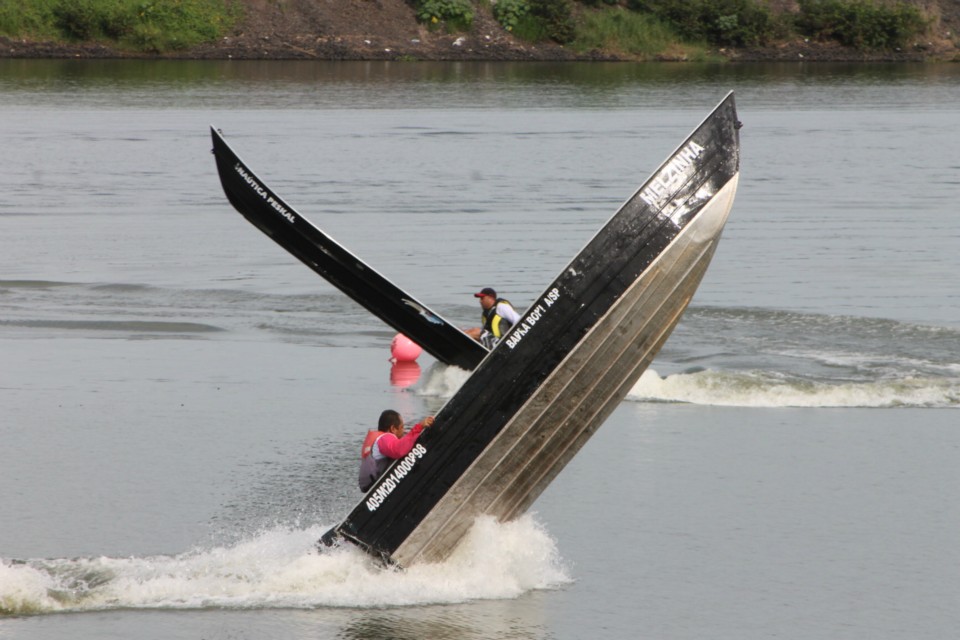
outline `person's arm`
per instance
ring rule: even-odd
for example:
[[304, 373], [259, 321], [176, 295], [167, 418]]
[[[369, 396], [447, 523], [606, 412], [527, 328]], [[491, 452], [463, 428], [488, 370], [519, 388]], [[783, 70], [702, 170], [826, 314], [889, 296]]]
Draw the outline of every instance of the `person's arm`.
[[497, 314], [511, 323], [512, 327], [520, 322], [520, 316], [517, 312], [510, 304], [500, 303], [497, 308]]
[[422, 423], [417, 424], [400, 439], [389, 433], [380, 438], [377, 442], [380, 453], [385, 456], [392, 459], [398, 459], [407, 455], [413, 448], [424, 427], [430, 427], [433, 423], [433, 416], [424, 419]]

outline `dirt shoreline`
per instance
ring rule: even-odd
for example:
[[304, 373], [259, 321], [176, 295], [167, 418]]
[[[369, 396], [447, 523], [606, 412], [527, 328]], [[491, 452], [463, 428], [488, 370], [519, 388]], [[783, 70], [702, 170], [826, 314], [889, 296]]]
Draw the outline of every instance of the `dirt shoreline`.
[[[0, 37], [0, 58], [44, 59], [299, 60], [536, 61], [616, 61], [631, 59], [612, 52], [595, 51], [580, 55], [562, 46], [549, 43], [530, 44], [517, 40], [501, 28], [488, 12], [478, 11], [469, 34], [446, 34], [418, 24], [412, 7], [402, 0], [242, 0], [246, 17], [234, 32], [218, 41], [183, 50], [159, 54], [127, 52], [99, 43], [66, 44]], [[721, 59], [739, 62], [787, 61], [796, 62], [905, 62], [960, 61], [956, 35], [960, 30], [960, 0], [942, 0], [924, 5], [937, 16], [926, 37], [900, 51], [866, 52], [830, 43], [795, 40], [764, 47], [722, 49], [710, 53]], [[682, 55], [658, 57], [664, 61], [682, 61]]]

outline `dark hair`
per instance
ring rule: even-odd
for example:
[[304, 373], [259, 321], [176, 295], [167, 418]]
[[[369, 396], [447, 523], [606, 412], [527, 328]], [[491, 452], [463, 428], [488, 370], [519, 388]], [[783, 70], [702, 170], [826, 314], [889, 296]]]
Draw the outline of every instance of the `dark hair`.
[[384, 410], [380, 416], [378, 424], [378, 430], [384, 432], [388, 431], [392, 427], [398, 426], [402, 423], [402, 419], [399, 413], [394, 410]]

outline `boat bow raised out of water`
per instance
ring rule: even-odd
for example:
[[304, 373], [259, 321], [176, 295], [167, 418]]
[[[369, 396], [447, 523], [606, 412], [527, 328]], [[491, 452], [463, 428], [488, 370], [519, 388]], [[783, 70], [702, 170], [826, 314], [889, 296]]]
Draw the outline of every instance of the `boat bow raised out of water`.
[[[446, 559], [481, 514], [507, 521], [524, 513], [611, 413], [647, 367], [675, 327], [694, 294], [715, 251], [734, 198], [739, 175], [739, 125], [732, 91], [631, 197], [544, 291], [437, 414], [434, 426], [424, 432], [413, 451], [385, 472], [342, 522], [324, 536], [324, 544], [345, 538], [390, 563], [402, 566]], [[221, 174], [240, 171], [234, 161], [220, 161]]]
[[420, 345], [440, 362], [471, 370], [487, 355], [487, 349], [414, 297], [401, 289], [313, 224], [272, 190], [228, 145], [219, 131], [211, 127], [213, 150], [222, 187], [230, 203], [250, 222], [287, 251], [376, 316]]

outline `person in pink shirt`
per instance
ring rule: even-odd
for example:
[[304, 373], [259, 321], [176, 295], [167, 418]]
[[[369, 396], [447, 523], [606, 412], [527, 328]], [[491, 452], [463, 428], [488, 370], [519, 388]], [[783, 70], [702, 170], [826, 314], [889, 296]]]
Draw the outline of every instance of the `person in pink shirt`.
[[402, 416], [394, 410], [386, 410], [381, 413], [376, 431], [372, 430], [368, 432], [362, 447], [360, 468], [358, 481], [360, 489], [366, 492], [391, 464], [393, 460], [403, 458], [412, 450], [423, 429], [431, 426], [434, 421], [434, 416], [428, 416], [414, 426], [409, 432], [405, 432], [405, 426]]

